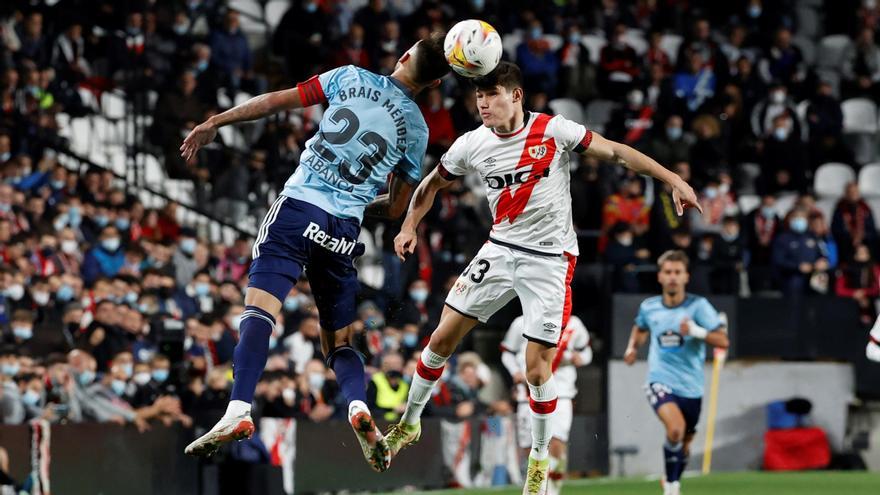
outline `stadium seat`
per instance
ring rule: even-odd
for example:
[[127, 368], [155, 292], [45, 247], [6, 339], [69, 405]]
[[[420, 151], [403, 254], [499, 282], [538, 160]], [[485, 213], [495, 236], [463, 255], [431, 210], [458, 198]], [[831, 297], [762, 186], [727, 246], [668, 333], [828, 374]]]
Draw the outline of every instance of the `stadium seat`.
[[664, 34], [662, 37], [660, 47], [670, 58], [670, 62], [674, 65], [676, 62], [679, 48], [684, 39], [681, 36], [673, 34]]
[[586, 122], [586, 119], [583, 108], [580, 103], [576, 100], [568, 98], [560, 98], [549, 101], [548, 105], [555, 114], [560, 115], [570, 120], [583, 124]]
[[802, 5], [795, 7], [795, 15], [798, 27], [797, 34], [811, 39], [816, 39], [821, 33], [821, 23], [817, 12], [813, 7]]
[[858, 182], [861, 195], [865, 197], [880, 197], [880, 163], [871, 163], [862, 167], [858, 175]]
[[876, 133], [878, 129], [878, 114], [877, 105], [871, 100], [867, 98], [853, 98], [842, 101], [841, 106], [843, 117], [843, 133]]
[[241, 18], [243, 22], [246, 17], [261, 19], [263, 18], [263, 10], [258, 0], [229, 0], [228, 3], [229, 8], [237, 10], [241, 13]]
[[811, 66], [815, 63], [816, 55], [816, 45], [813, 40], [802, 36], [794, 36], [792, 42], [801, 52], [805, 63]]
[[856, 180], [856, 176], [852, 167], [843, 163], [825, 163], [818, 168], [814, 176], [814, 191], [818, 197], [838, 197], [842, 195], [846, 184]]
[[554, 52], [558, 50], [562, 47], [563, 42], [563, 38], [559, 35], [555, 34], [546, 34], [542, 37], [549, 43], [550, 50]]
[[644, 36], [643, 30], [635, 29], [628, 29], [623, 38], [626, 44], [632, 47], [636, 52], [640, 56], [647, 52], [649, 45]]
[[816, 201], [816, 208], [821, 211], [825, 218], [825, 219], [829, 226], [833, 216], [834, 210], [840, 197], [828, 197], [826, 198], [821, 198]]
[[74, 153], [81, 154], [87, 154], [91, 144], [92, 128], [88, 118], [76, 118], [71, 120], [70, 138], [71, 148]]
[[617, 105], [614, 101], [598, 99], [590, 102], [586, 108], [586, 125], [600, 132], [604, 132], [604, 126], [610, 119], [611, 114]]
[[145, 184], [155, 186], [161, 186], [167, 181], [167, 177], [163, 165], [159, 162], [158, 158], [151, 154], [145, 153], [139, 153], [136, 157], [137, 163], [143, 165], [143, 176], [142, 178]]
[[738, 199], [738, 203], [741, 215], [747, 215], [754, 210], [760, 206], [761, 202], [761, 197], [757, 195], [751, 194], [743, 194]]
[[844, 52], [851, 42], [849, 36], [842, 34], [824, 36], [820, 42], [817, 62], [819, 67], [834, 68], [839, 68], [842, 62], [842, 57]]
[[869, 206], [871, 211], [876, 223], [880, 217], [880, 198], [873, 198], [867, 200]]
[[265, 7], [265, 19], [271, 31], [274, 32], [284, 15], [289, 9], [291, 5], [289, 0], [270, 0]]
[[522, 30], [518, 30], [513, 32], [505, 34], [502, 38], [502, 43], [504, 51], [512, 62], [516, 62], [516, 55], [517, 47], [522, 43], [523, 39]]
[[108, 91], [103, 93], [101, 97], [101, 104], [102, 114], [107, 118], [113, 120], [121, 120], [127, 115], [126, 106], [125, 96]]
[[831, 85], [832, 89], [832, 95], [836, 97], [840, 97], [840, 87], [841, 77], [839, 72], [834, 69], [822, 69], [820, 68], [815, 71], [818, 79]]
[[588, 48], [591, 62], [598, 65], [602, 48], [608, 43], [604, 36], [590, 35], [584, 35], [581, 40], [581, 43]]
[[790, 212], [796, 202], [798, 197], [797, 193], [789, 193], [782, 193], [776, 197], [775, 209], [780, 217], [783, 218]]

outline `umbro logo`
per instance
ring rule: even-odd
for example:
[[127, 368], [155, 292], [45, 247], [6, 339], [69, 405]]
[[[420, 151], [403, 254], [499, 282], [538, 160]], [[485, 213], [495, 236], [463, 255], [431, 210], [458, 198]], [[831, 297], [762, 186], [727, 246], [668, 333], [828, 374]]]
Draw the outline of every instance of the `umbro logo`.
[[497, 161], [496, 158], [492, 157], [489, 157], [482, 161], [484, 163], [491, 166], [492, 165]]

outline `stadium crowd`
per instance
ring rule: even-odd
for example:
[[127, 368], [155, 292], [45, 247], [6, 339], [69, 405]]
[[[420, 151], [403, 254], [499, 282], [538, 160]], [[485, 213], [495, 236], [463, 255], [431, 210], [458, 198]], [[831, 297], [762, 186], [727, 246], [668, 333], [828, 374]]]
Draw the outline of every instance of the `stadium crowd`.
[[[705, 213], [676, 217], [668, 188], [583, 157], [571, 175], [576, 227], [583, 232], [582, 263], [604, 263], [612, 289], [621, 293], [653, 290], [651, 268], [658, 253], [673, 247], [685, 249], [696, 262], [695, 285], [707, 293], [734, 294], [776, 290], [789, 295], [817, 293], [857, 299], [866, 325], [873, 321], [880, 285], [877, 234], [872, 211], [856, 184], [847, 184], [830, 213], [821, 211], [812, 192], [814, 171], [828, 161], [858, 167], [876, 158], [876, 148], [862, 161], [843, 133], [842, 98], [880, 99], [880, 48], [876, 43], [880, 6], [874, 1], [836, 0], [819, 29], [853, 37], [838, 72], [830, 76], [809, 65], [793, 37], [802, 37], [792, 1], [677, 1], [527, 2], [492, 0], [292, 1], [264, 48], [255, 51], [242, 29], [242, 14], [217, 0], [119, 2], [107, 0], [55, 2], [4, 1], [0, 17], [0, 422], [15, 424], [31, 419], [131, 423], [144, 430], [153, 422], [211, 425], [225, 408], [250, 256], [250, 241], [245, 235], [231, 245], [213, 242], [177, 220], [177, 205], [148, 209], [112, 173], [94, 168], [78, 174], [62, 166], [44, 136], [58, 133], [59, 112], [75, 118], [89, 113], [80, 91], [124, 90], [131, 98], [158, 91], [158, 101], [146, 110], [154, 119], [143, 146], [162, 156], [169, 177], [194, 181], [198, 205], [234, 218], [262, 211], [292, 171], [315, 122], [305, 114], [290, 115], [255, 127], [246, 154], [221, 145], [208, 150], [190, 167], [176, 152], [185, 131], [222, 107], [218, 96], [286, 87], [336, 65], [357, 64], [387, 75], [411, 41], [462, 18], [481, 18], [521, 41], [510, 54], [523, 69], [529, 109], [552, 113], [552, 103], [561, 97], [585, 106], [600, 100], [616, 102], [601, 130], [608, 137], [633, 145], [675, 170], [698, 188]], [[397, 222], [368, 218], [363, 226], [374, 235], [385, 279], [380, 288], [365, 287], [357, 335], [372, 375], [369, 386], [370, 405], [392, 421], [402, 409], [418, 353], [438, 319], [445, 294], [466, 262], [485, 240], [491, 223], [480, 183], [469, 178], [442, 192], [421, 232], [420, 250], [403, 264], [390, 252]], [[321, 421], [345, 416], [334, 379], [321, 358], [317, 313], [306, 279], [288, 294], [270, 344], [271, 356], [257, 393], [259, 414]], [[431, 132], [427, 165], [433, 165], [456, 137], [480, 124], [474, 95], [465, 81], [451, 77], [419, 100]], [[479, 391], [493, 379], [488, 366], [471, 353], [460, 355], [432, 404], [433, 415], [462, 418], [488, 411], [510, 413], [509, 403], [484, 400]], [[661, 47], [664, 33], [684, 34], [675, 58]], [[647, 50], [641, 55], [626, 41], [639, 29]], [[598, 54], [582, 42], [587, 34], [607, 41]], [[759, 195], [759, 205], [744, 212], [739, 195]], [[759, 164], [754, 175], [741, 163]]]

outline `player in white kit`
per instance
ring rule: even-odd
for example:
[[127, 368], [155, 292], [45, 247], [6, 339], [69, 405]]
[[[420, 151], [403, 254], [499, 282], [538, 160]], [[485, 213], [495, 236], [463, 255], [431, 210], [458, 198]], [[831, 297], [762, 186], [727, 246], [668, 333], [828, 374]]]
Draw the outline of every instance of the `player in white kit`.
[[678, 176], [631, 147], [608, 140], [579, 124], [558, 116], [523, 112], [522, 74], [515, 64], [503, 62], [489, 75], [474, 79], [478, 109], [484, 125], [459, 137], [415, 191], [400, 232], [395, 239], [395, 251], [400, 258], [414, 251], [417, 242], [416, 227], [432, 206], [436, 193], [467, 173], [478, 172], [486, 186], [494, 223], [490, 236], [450, 291], [439, 324], [422, 354], [410, 388], [406, 409], [400, 422], [389, 430], [387, 440], [392, 456], [421, 437], [420, 417], [445, 364], [460, 341], [478, 322], [484, 322], [514, 297], [519, 297], [524, 316], [524, 336], [530, 341], [526, 347], [526, 374], [532, 414], [532, 446], [523, 494], [546, 494], [550, 432], [548, 422], [557, 405], [557, 390], [550, 370], [562, 328], [566, 328], [571, 308], [570, 283], [579, 249], [571, 212], [569, 152], [583, 153], [658, 178], [671, 186], [679, 216], [686, 207], [699, 207], [693, 189]]
[[866, 348], [866, 357], [870, 360], [876, 362], [880, 362], [880, 317], [879, 315], [869, 334], [869, 341]]
[[[557, 347], [557, 353], [551, 367], [556, 385], [558, 398], [556, 410], [550, 422], [551, 438], [549, 448], [548, 495], [556, 495], [560, 494], [562, 481], [567, 469], [567, 446], [573, 418], [573, 400], [577, 393], [576, 381], [577, 377], [577, 368], [591, 363], [593, 356], [589, 333], [583, 322], [576, 316], [571, 316], [567, 326], [562, 332]], [[531, 413], [528, 392], [525, 379], [525, 352], [527, 341], [523, 336], [524, 326], [524, 316], [518, 316], [510, 325], [501, 345], [502, 354], [501, 360], [514, 382], [514, 398], [517, 403], [517, 440], [520, 447], [527, 450], [531, 447]]]

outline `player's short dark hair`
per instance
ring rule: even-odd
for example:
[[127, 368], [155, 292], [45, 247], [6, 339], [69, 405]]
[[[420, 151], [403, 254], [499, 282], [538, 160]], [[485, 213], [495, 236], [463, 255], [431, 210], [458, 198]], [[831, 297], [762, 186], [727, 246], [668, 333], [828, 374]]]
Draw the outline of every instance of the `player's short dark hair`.
[[516, 64], [505, 61], [501, 61], [496, 68], [487, 75], [478, 77], [473, 79], [473, 83], [478, 90], [486, 90], [493, 89], [499, 85], [511, 92], [514, 88], [523, 88], [523, 80], [521, 70]]
[[415, 64], [413, 77], [416, 83], [427, 85], [434, 81], [443, 77], [449, 72], [450, 68], [446, 59], [443, 46], [446, 34], [442, 32], [434, 32], [427, 37], [421, 40], [414, 48], [414, 62]]
[[680, 262], [684, 264], [686, 269], [689, 267], [689, 258], [685, 252], [681, 250], [668, 250], [661, 255], [658, 259], [657, 264], [658, 268], [662, 268], [663, 264], [667, 262]]

